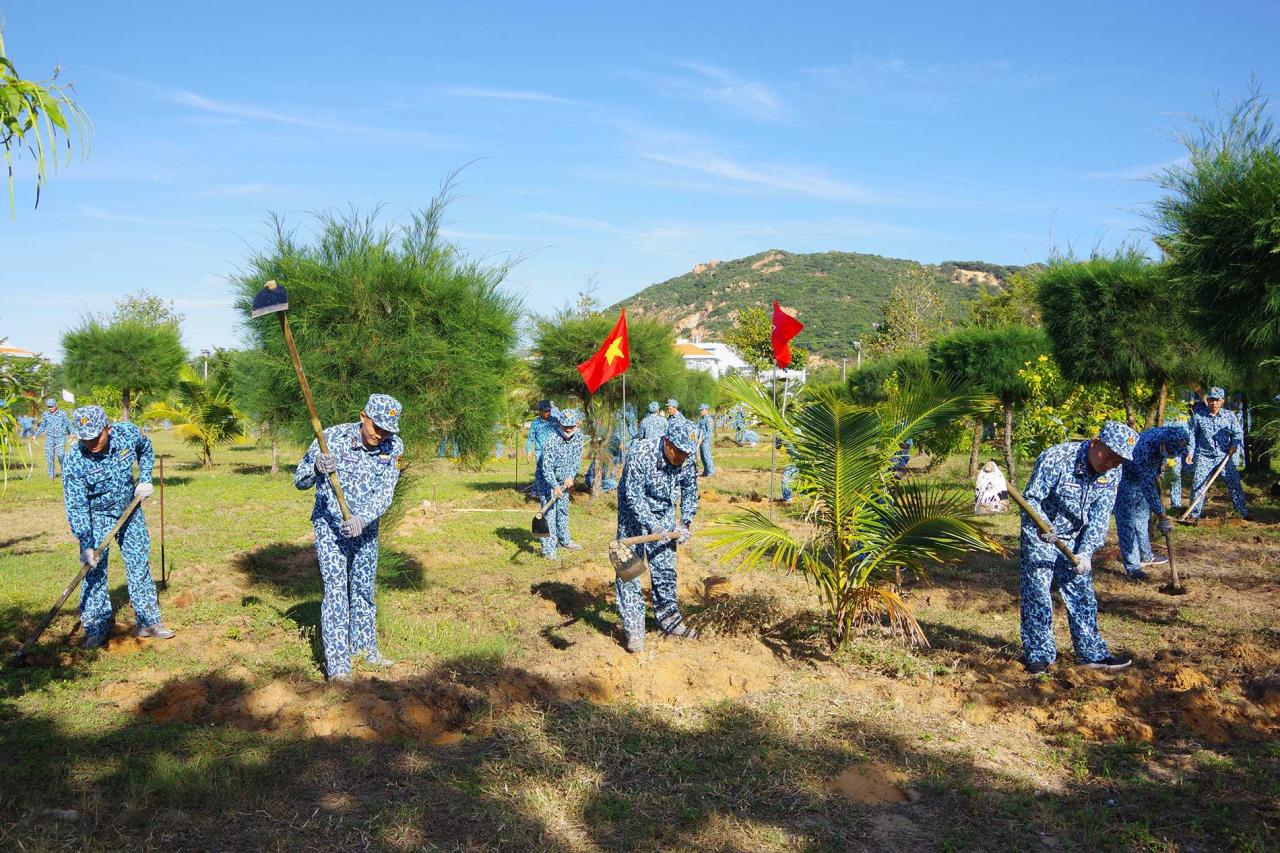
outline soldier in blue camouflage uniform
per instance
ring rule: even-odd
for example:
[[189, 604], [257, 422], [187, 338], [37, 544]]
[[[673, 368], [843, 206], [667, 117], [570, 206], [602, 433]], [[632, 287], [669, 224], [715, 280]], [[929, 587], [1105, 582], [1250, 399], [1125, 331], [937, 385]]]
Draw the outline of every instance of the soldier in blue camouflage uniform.
[[[106, 641], [114, 617], [108, 591], [109, 542], [99, 555], [93, 551], [135, 497], [147, 498], [153, 493], [152, 476], [154, 457], [151, 441], [127, 420], [110, 425], [104, 411], [99, 406], [85, 406], [72, 412], [72, 433], [78, 441], [63, 456], [63, 491], [69, 527], [80, 543], [82, 565], [94, 565], [85, 576], [80, 603], [80, 619], [85, 631], [84, 648], [97, 648]], [[175, 634], [162, 624], [155, 586], [149, 567], [150, 538], [141, 505], [130, 516], [115, 537], [122, 550], [130, 601], [137, 617], [135, 636], [168, 639]], [[135, 484], [133, 469], [136, 462], [139, 476]]]
[[[1184, 465], [1183, 456], [1169, 462], [1169, 468], [1171, 472], [1170, 501], [1171, 508], [1182, 508], [1182, 489], [1184, 472], [1189, 477], [1192, 473], [1192, 466]], [[1203, 402], [1196, 397], [1186, 403], [1187, 413], [1183, 415], [1167, 417], [1162, 426], [1181, 426], [1190, 434], [1191, 420], [1195, 415], [1208, 411]]]
[[557, 498], [544, 515], [549, 528], [549, 535], [541, 538], [542, 555], [549, 559], [557, 559], [557, 546], [579, 551], [582, 547], [573, 541], [569, 530], [570, 492], [582, 462], [584, 439], [578, 429], [578, 412], [568, 409], [560, 411], [557, 432], [546, 441], [538, 465], [534, 489], [541, 503]]
[[1186, 451], [1189, 433], [1181, 426], [1149, 428], [1140, 433], [1131, 459], [1124, 462], [1114, 510], [1121, 555], [1126, 573], [1133, 580], [1144, 580], [1148, 577], [1141, 567], [1168, 563], [1167, 557], [1156, 557], [1152, 551], [1149, 532], [1149, 521], [1152, 511], [1159, 517], [1158, 527], [1161, 533], [1171, 531], [1173, 526], [1162, 504], [1159, 481], [1167, 459], [1180, 458]]
[[655, 440], [665, 435], [668, 425], [666, 419], [659, 413], [660, 407], [657, 401], [651, 401], [648, 406], [648, 415], [640, 422], [640, 439]]
[[[1034, 674], [1044, 673], [1056, 659], [1051, 592], [1055, 584], [1065, 604], [1076, 657], [1080, 663], [1095, 668], [1119, 669], [1129, 665], [1132, 660], [1111, 654], [1097, 630], [1097, 604], [1091, 577], [1092, 555], [1104, 542], [1122, 474], [1117, 467], [1131, 458], [1138, 439], [1136, 432], [1120, 422], [1108, 421], [1095, 440], [1065, 442], [1048, 448], [1038, 457], [1023, 495], [1031, 507], [1053, 528], [1051, 533], [1042, 533], [1026, 513], [1021, 513], [1021, 633], [1027, 671]], [[1055, 547], [1061, 540], [1079, 559], [1078, 569]]]
[[[1212, 387], [1206, 396], [1205, 411], [1194, 415], [1191, 420], [1190, 439], [1184, 464], [1194, 466], [1192, 496], [1193, 500], [1207, 483], [1213, 469], [1227, 456], [1234, 454], [1243, 444], [1243, 430], [1236, 414], [1223, 408], [1225, 393], [1221, 387]], [[1229, 461], [1219, 478], [1226, 483], [1235, 510], [1246, 520], [1250, 518], [1238, 470]], [[1200, 517], [1207, 494], [1200, 496], [1191, 511], [1192, 523]]]
[[679, 411], [679, 401], [673, 398], [669, 398], [666, 402], [665, 406], [666, 410], [666, 416], [668, 420], [673, 417], [679, 416], [684, 417]]
[[45, 452], [48, 479], [56, 479], [58, 475], [55, 471], [55, 459], [61, 466], [62, 458], [70, 431], [70, 426], [66, 413], [59, 409], [55, 398], [46, 399], [47, 410], [43, 415], [34, 435], [35, 438], [42, 434], [46, 435]]
[[[635, 554], [646, 556], [649, 567], [655, 617], [664, 635], [696, 640], [697, 633], [685, 624], [677, 603], [676, 548], [690, 538], [689, 528], [698, 508], [697, 472], [691, 456], [697, 444], [697, 431], [688, 420], [678, 415], [670, 419], [665, 436], [655, 439], [639, 439], [630, 449], [619, 488], [617, 537], [621, 539], [661, 532], [676, 532], [679, 538], [635, 546]], [[639, 577], [628, 581], [616, 580], [617, 605], [626, 635], [626, 649], [633, 653], [642, 651], [645, 626], [645, 607]], [[679, 503], [679, 523], [676, 517], [677, 499]]]
[[[390, 506], [399, 476], [398, 462], [405, 448], [398, 434], [402, 407], [396, 399], [386, 394], [372, 394], [357, 422], [329, 426], [324, 433], [330, 453], [322, 454], [314, 440], [296, 468], [294, 483], [299, 490], [317, 490], [312, 516], [317, 558], [323, 585], [321, 632], [327, 675], [331, 681], [350, 681], [353, 655], [363, 655], [367, 663], [381, 667], [394, 665], [379, 652], [376, 633], [375, 579], [377, 566], [379, 518]], [[327, 474], [336, 473], [351, 515], [345, 521]]]
[[715, 466], [712, 454], [714, 439], [715, 420], [710, 413], [710, 405], [703, 403], [699, 406], [700, 416], [697, 427], [700, 435], [699, 455], [703, 470], [701, 476], [708, 477], [713, 476], [715, 472]]

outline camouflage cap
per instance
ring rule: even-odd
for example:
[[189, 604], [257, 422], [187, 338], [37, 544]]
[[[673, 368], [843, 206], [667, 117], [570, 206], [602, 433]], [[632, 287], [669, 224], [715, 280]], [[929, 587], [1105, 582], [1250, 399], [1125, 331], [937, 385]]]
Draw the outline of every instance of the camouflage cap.
[[48, 398], [45, 402], [47, 407], [51, 408], [55, 408], [58, 404], [54, 398]]
[[666, 432], [666, 437], [677, 449], [686, 454], [692, 453], [698, 444], [698, 435], [695, 426], [682, 416], [676, 415], [669, 420]]
[[699, 411], [710, 411], [710, 406], [706, 403], [701, 403], [699, 407]]
[[1209, 389], [1206, 395], [1206, 400], [1213, 399], [1224, 400], [1226, 397], [1225, 390], [1219, 386], [1214, 386]]
[[676, 399], [672, 398], [667, 400], [665, 406], [670, 407], [679, 408], [679, 403]]
[[105, 412], [100, 406], [94, 405], [77, 408], [72, 415], [72, 430], [77, 439], [84, 440], [92, 440], [97, 438], [108, 425], [108, 420]]
[[542, 399], [537, 405], [536, 410], [540, 412], [550, 412], [554, 409], [551, 401], [547, 399]]
[[657, 413], [660, 409], [660, 404], [656, 401], [651, 401], [648, 405], [648, 413]]
[[402, 407], [398, 400], [388, 395], [375, 393], [370, 396], [364, 409], [364, 414], [368, 416], [377, 427], [392, 433], [399, 433], [399, 420], [402, 413]]
[[1136, 432], [1125, 424], [1117, 421], [1107, 421], [1101, 429], [1098, 438], [1105, 446], [1126, 461], [1132, 460], [1134, 448], [1137, 442], [1138, 436]]
[[562, 427], [577, 427], [579, 418], [578, 412], [574, 409], [565, 409], [560, 411], [557, 420]]

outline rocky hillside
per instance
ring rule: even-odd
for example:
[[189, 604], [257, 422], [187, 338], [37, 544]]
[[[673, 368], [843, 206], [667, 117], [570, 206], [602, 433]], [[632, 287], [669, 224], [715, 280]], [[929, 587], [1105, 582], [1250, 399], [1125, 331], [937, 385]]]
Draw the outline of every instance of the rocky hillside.
[[[700, 263], [686, 274], [650, 286], [614, 307], [625, 307], [634, 314], [658, 313], [671, 319], [683, 335], [699, 335], [712, 340], [733, 323], [741, 310], [753, 306], [769, 307], [775, 298], [807, 324], [800, 341], [818, 356], [831, 359], [854, 355], [853, 343], [863, 337], [881, 317], [881, 308], [893, 286], [907, 271], [920, 266], [917, 262], [874, 255], [833, 251], [811, 254], [794, 254], [776, 249], [737, 260]], [[981, 293], [997, 291], [1018, 268], [977, 262], [946, 262], [925, 267], [934, 276], [940, 293], [958, 319], [966, 313], [968, 303]]]

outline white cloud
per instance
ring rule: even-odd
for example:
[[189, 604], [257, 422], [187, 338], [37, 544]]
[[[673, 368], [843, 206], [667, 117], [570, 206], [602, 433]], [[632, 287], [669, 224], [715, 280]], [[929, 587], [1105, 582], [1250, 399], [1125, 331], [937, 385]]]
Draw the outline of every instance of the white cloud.
[[721, 156], [697, 153], [675, 154], [660, 152], [649, 152], [641, 155], [643, 160], [726, 179], [735, 182], [783, 192], [835, 201], [864, 202], [884, 201], [881, 197], [862, 186], [835, 178], [820, 170], [772, 164], [746, 164]]
[[715, 104], [763, 121], [774, 121], [783, 117], [785, 109], [780, 97], [768, 86], [762, 82], [745, 79], [722, 67], [704, 62], [678, 59], [671, 64], [686, 73], [681, 75], [643, 71], [631, 72], [627, 75], [646, 83], [663, 96]]
[[538, 91], [489, 88], [475, 87], [447, 87], [441, 92], [449, 97], [527, 102], [537, 102], [570, 105], [582, 105], [581, 101]]
[[1186, 155], [1160, 162], [1141, 166], [1127, 167], [1089, 172], [1083, 176], [1088, 179], [1095, 180], [1143, 181], [1153, 179], [1169, 168], [1188, 166], [1189, 161]]

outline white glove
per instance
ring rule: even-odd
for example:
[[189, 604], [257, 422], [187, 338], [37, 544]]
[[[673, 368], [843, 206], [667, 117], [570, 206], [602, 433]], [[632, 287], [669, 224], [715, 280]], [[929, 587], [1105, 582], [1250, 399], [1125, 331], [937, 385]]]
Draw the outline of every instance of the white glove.
[[318, 474], [325, 475], [336, 472], [337, 468], [336, 457], [332, 454], [318, 453], [314, 462], [314, 469]]
[[349, 538], [354, 538], [360, 536], [365, 526], [364, 522], [359, 516], [353, 515], [341, 522], [340, 529], [344, 535]]
[[678, 545], [684, 545], [691, 537], [691, 531], [688, 525], [683, 523], [675, 525], [673, 532], [677, 534], [676, 543]]
[[1077, 562], [1074, 570], [1077, 575], [1085, 575], [1091, 572], [1091, 555], [1076, 554]]
[[1059, 538], [1054, 532], [1050, 531], [1046, 532], [1042, 531], [1037, 534], [1040, 541], [1047, 545], [1055, 545], [1059, 542]]
[[84, 548], [81, 554], [81, 561], [83, 565], [90, 566], [95, 565], [97, 561], [94, 549], [90, 548]]
[[1167, 515], [1161, 515], [1158, 522], [1157, 526], [1160, 533], [1168, 533], [1172, 531], [1174, 526], [1172, 521], [1168, 517]]
[[154, 487], [152, 483], [140, 482], [136, 486], [134, 492], [135, 498], [147, 499], [154, 493]]

